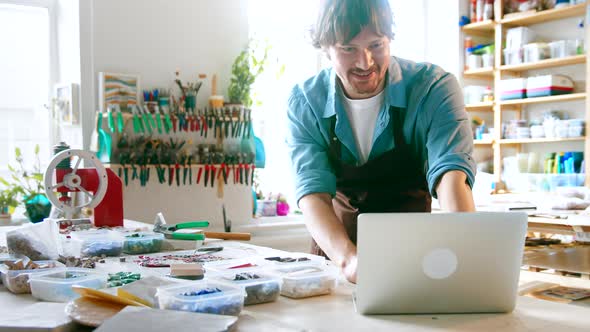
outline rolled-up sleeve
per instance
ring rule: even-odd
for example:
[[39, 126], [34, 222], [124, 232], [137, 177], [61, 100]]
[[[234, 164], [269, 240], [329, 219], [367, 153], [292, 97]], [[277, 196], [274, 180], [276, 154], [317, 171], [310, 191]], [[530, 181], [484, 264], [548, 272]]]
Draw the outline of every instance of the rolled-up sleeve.
[[314, 193], [328, 193], [334, 197], [336, 190], [336, 178], [329, 161], [328, 156], [328, 144], [323, 135], [321, 129], [321, 124], [315, 115], [298, 87], [295, 86], [288, 101], [287, 119], [288, 131], [286, 137], [286, 141], [292, 164], [292, 169], [295, 181], [295, 191], [297, 202], [306, 195]]
[[473, 138], [468, 116], [464, 108], [463, 98], [459, 84], [451, 74], [446, 74], [434, 84], [425, 98], [423, 106], [428, 112], [432, 111], [430, 124], [426, 139], [428, 162], [427, 179], [431, 195], [436, 198], [436, 187], [442, 175], [449, 171], [456, 170], [463, 171], [466, 175], [468, 184], [473, 187], [476, 170], [476, 165], [473, 159]]

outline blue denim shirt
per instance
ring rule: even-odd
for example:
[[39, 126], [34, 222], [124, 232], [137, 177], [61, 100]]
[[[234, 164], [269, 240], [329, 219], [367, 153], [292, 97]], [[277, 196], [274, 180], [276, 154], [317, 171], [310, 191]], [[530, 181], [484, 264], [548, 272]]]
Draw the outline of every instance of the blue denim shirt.
[[[473, 185], [476, 169], [473, 157], [473, 138], [460, 87], [452, 74], [446, 72], [436, 65], [425, 63], [416, 63], [392, 56], [388, 71], [384, 104], [377, 118], [369, 161], [394, 148], [393, 125], [393, 118], [390, 112], [390, 106], [399, 107], [394, 110], [406, 112], [402, 128], [404, 140], [412, 150], [424, 163], [424, 170], [431, 195], [436, 198], [435, 188], [441, 176], [450, 170], [459, 170], [465, 172], [469, 186]], [[328, 159], [330, 123], [330, 118], [336, 114], [335, 134], [342, 144], [342, 161], [354, 165], [359, 165], [359, 159], [354, 136], [342, 102], [343, 93], [336, 79], [336, 72], [330, 68], [294, 87], [288, 101], [288, 131], [286, 140], [291, 159], [294, 173], [297, 203], [305, 195], [313, 193], [330, 193], [334, 198], [336, 191], [336, 177]]]

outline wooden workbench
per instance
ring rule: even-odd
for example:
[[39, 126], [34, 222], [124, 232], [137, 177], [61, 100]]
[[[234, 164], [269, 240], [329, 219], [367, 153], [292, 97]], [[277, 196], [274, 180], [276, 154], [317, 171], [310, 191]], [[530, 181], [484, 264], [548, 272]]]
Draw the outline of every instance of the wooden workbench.
[[[286, 331], [316, 330], [329, 331], [335, 330], [342, 331], [364, 330], [381, 331], [511, 331], [557, 331], [561, 330], [574, 331], [587, 331], [590, 326], [590, 307], [562, 304], [520, 296], [515, 311], [509, 314], [419, 315], [399, 315], [363, 316], [356, 313], [352, 301], [354, 286], [341, 278], [338, 286], [333, 294], [305, 299], [295, 300], [282, 297], [276, 302], [245, 307], [238, 321], [237, 331], [267, 330]], [[0, 285], [0, 302], [3, 306], [3, 315], [18, 315], [26, 311], [26, 307], [38, 302], [30, 295], [14, 295]], [[66, 304], [53, 304], [50, 309], [37, 311], [34, 316], [38, 319], [59, 319], [59, 307]], [[99, 264], [97, 268], [112, 271], [114, 265], [119, 264], [117, 259], [111, 259], [105, 264]], [[524, 271], [521, 278], [523, 283], [533, 280], [536, 274]], [[127, 226], [135, 227], [141, 224], [128, 222]], [[4, 237], [0, 235], [0, 245], [4, 241]], [[578, 285], [590, 288], [590, 284]]]

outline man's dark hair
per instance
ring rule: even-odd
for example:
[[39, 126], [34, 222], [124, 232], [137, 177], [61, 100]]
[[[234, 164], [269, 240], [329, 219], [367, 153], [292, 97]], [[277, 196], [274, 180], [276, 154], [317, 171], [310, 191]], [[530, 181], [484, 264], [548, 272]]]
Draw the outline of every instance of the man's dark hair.
[[379, 36], [386, 36], [393, 40], [394, 35], [393, 30], [393, 17], [388, 0], [323, 0], [320, 9], [317, 21], [311, 32], [312, 43], [314, 47], [319, 48], [330, 46], [339, 43], [347, 43], [355, 37], [364, 27], [368, 27]]

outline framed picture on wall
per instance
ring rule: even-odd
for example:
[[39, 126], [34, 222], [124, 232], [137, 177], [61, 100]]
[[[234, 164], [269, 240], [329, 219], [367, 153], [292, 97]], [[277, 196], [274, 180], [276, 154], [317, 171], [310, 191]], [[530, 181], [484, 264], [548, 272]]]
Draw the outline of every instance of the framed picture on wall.
[[102, 112], [107, 110], [109, 105], [119, 105], [122, 111], [131, 111], [131, 107], [138, 104], [140, 99], [140, 78], [138, 75], [101, 72], [99, 74], [99, 89], [100, 111]]
[[80, 125], [81, 116], [78, 101], [78, 85], [74, 83], [69, 83], [65, 84], [57, 84], [55, 87], [55, 102], [57, 115], [60, 124], [71, 125]]

